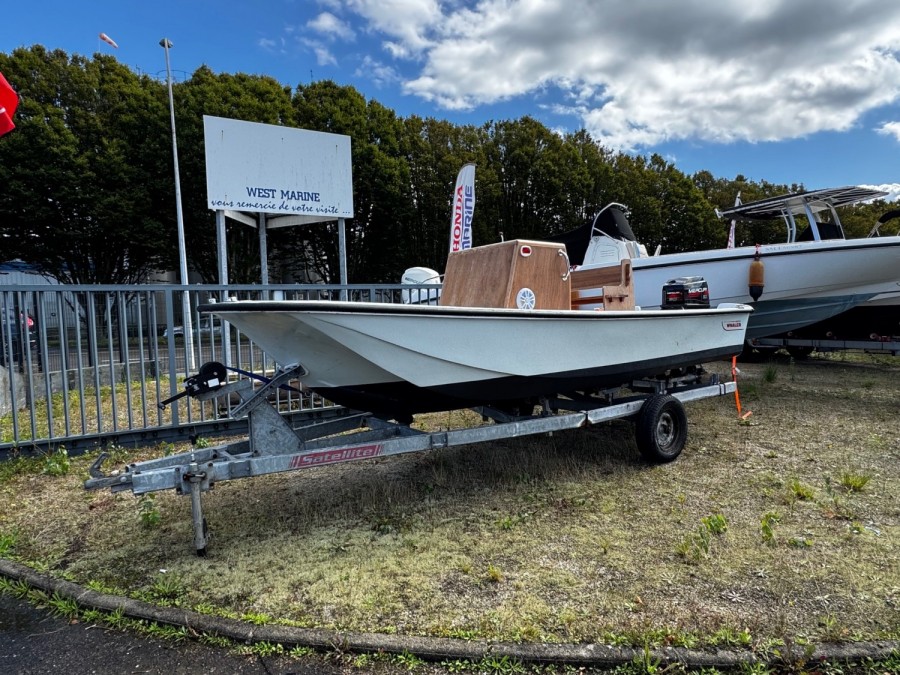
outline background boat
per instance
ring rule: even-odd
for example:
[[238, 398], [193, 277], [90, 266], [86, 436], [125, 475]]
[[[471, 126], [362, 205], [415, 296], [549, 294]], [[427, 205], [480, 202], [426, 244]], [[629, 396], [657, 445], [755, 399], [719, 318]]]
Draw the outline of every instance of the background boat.
[[[595, 219], [581, 265], [572, 273], [575, 278], [596, 268], [614, 265], [624, 258], [631, 258], [634, 275], [636, 304], [645, 308], [661, 307], [661, 286], [678, 277], [701, 276], [708, 282], [711, 305], [723, 302], [752, 304], [755, 310], [750, 320], [747, 338], [760, 338], [796, 330], [841, 313], [895, 288], [900, 268], [900, 236], [888, 236], [846, 239], [836, 209], [886, 194], [865, 188], [845, 187], [786, 195], [737, 206], [718, 212], [722, 218], [784, 219], [788, 235], [784, 243], [647, 256], [644, 249], [635, 241], [621, 205], [610, 205]], [[755, 262], [762, 263], [761, 293], [755, 299], [751, 293], [750, 272]]]

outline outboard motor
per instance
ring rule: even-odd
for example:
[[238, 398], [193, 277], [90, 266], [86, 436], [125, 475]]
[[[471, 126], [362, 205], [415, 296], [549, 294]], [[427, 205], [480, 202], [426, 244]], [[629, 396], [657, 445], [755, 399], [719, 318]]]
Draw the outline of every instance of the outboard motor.
[[400, 294], [403, 304], [420, 304], [437, 305], [441, 292], [441, 285], [440, 274], [433, 269], [422, 267], [413, 267], [406, 269], [401, 278], [401, 284], [412, 285], [434, 285], [436, 289], [403, 289]]
[[710, 305], [710, 299], [708, 285], [704, 278], [700, 276], [686, 276], [669, 280], [663, 287], [661, 309], [708, 309]]

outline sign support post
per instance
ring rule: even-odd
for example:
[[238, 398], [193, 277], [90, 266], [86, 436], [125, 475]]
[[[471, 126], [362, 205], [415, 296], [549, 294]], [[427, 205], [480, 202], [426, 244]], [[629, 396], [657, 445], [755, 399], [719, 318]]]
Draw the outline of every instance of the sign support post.
[[[338, 222], [339, 254], [340, 262], [340, 283], [346, 287], [348, 281], [346, 259], [346, 243], [345, 220], [339, 217]], [[347, 300], [347, 290], [342, 288], [341, 295], [341, 300]]]
[[[260, 212], [258, 215], [258, 220], [261, 271], [261, 282], [263, 286], [269, 285], [269, 275], [267, 259], [268, 259], [267, 246], [267, 230], [266, 213]], [[269, 299], [267, 291], [263, 291], [264, 295], [264, 299]]]

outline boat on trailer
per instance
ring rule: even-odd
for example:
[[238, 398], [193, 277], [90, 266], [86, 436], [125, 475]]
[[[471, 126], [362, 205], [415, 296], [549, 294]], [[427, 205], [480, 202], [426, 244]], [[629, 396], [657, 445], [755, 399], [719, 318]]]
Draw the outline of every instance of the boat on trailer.
[[[612, 309], [612, 298], [604, 300], [575, 289], [574, 305], [567, 260], [562, 244], [514, 240], [451, 254], [438, 306], [426, 305], [324, 301], [242, 301], [211, 304], [199, 307], [232, 324], [281, 365], [301, 364], [303, 385], [336, 403], [406, 422], [416, 413], [485, 405], [510, 408], [533, 406], [540, 397], [607, 388], [739, 353], [751, 309], [739, 304], [687, 311]], [[622, 286], [621, 268], [616, 268], [617, 286], [629, 300], [633, 292], [628, 278]], [[584, 311], [581, 306], [597, 309], [602, 304], [606, 311]]]
[[[663, 301], [658, 289], [671, 280], [698, 274], [708, 282], [711, 303], [747, 303], [755, 307], [746, 336], [751, 340], [793, 331], [841, 313], [895, 288], [900, 267], [900, 235], [847, 239], [836, 209], [887, 195], [881, 191], [851, 186], [783, 195], [716, 211], [722, 219], [782, 219], [786, 227], [786, 242], [776, 244], [651, 255], [637, 242], [627, 220], [627, 209], [620, 204], [610, 204], [601, 211], [591, 225], [557, 237], [567, 244], [574, 265], [573, 284], [589, 287], [593, 271], [615, 265], [630, 258], [635, 279], [636, 303], [645, 309], [660, 307]], [[753, 269], [764, 270], [761, 284], [751, 284], [750, 274]], [[754, 290], [762, 292], [753, 298]]]
[[[844, 312], [807, 326], [751, 342], [756, 349], [786, 348], [793, 356], [804, 356], [814, 351], [862, 350], [875, 353], [900, 354], [900, 270], [898, 270], [894, 282], [886, 285], [882, 292]], [[900, 208], [894, 208], [881, 215], [869, 233], [869, 237], [880, 237], [882, 228], [889, 222], [900, 218]]]
[[[242, 402], [230, 411], [232, 418], [249, 417], [249, 439], [128, 465], [121, 474], [103, 473], [104, 453], [91, 467], [86, 489], [130, 490], [136, 495], [170, 488], [190, 497], [196, 553], [206, 553], [208, 530], [200, 495], [222, 481], [399, 454], [578, 428], [622, 417], [634, 420], [636, 445], [649, 461], [668, 462], [680, 455], [688, 436], [684, 402], [737, 392], [735, 380], [725, 382], [704, 370], [700, 363], [736, 355], [743, 347], [751, 306], [738, 304], [709, 308], [647, 311], [635, 308], [630, 262], [626, 260], [602, 286], [590, 289], [573, 288], [564, 245], [515, 240], [451, 254], [439, 305], [420, 305], [303, 301], [231, 301], [200, 306], [235, 326], [276, 360], [280, 370], [256, 390], [248, 379], [231, 380], [227, 365], [210, 361], [185, 382], [185, 394], [202, 401], [237, 396]], [[299, 379], [305, 387], [346, 406], [345, 415], [326, 421], [312, 419], [294, 427], [269, 402], [275, 390]], [[414, 412], [474, 408], [486, 423], [476, 427], [425, 432], [410, 427]]]

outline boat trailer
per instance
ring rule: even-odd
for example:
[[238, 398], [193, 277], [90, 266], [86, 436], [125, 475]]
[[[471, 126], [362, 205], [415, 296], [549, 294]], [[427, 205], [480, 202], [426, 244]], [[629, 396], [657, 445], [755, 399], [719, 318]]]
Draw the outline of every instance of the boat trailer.
[[343, 416], [327, 420], [311, 420], [294, 429], [268, 400], [275, 390], [306, 373], [300, 365], [284, 367], [258, 389], [249, 378], [228, 382], [226, 367], [215, 361], [202, 365], [198, 374], [185, 380], [185, 395], [204, 401], [236, 394], [242, 402], [230, 412], [234, 419], [248, 417], [249, 433], [247, 439], [126, 465], [123, 471], [104, 475], [102, 465], [109, 455], [102, 452], [90, 468], [90, 478], [83, 484], [88, 490], [109, 488], [114, 492], [129, 490], [135, 495], [170, 489], [190, 497], [196, 555], [206, 555], [209, 530], [202, 509], [201, 496], [218, 482], [353, 461], [579, 428], [615, 419], [633, 418], [638, 448], [651, 463], [673, 461], [684, 447], [688, 428], [683, 403], [737, 392], [737, 381], [720, 382], [716, 374], [707, 375], [701, 367], [663, 378], [634, 381], [625, 389], [543, 398], [530, 414], [519, 415], [484, 406], [471, 409], [481, 414], [485, 424], [476, 427], [427, 432], [361, 412], [347, 410]]
[[750, 347], [774, 350], [782, 348], [788, 351], [792, 356], [805, 357], [813, 352], [856, 351], [867, 353], [897, 356], [900, 352], [900, 340], [893, 338], [884, 338], [865, 340], [823, 339], [784, 337], [776, 337], [772, 338], [758, 338], [747, 341]]

